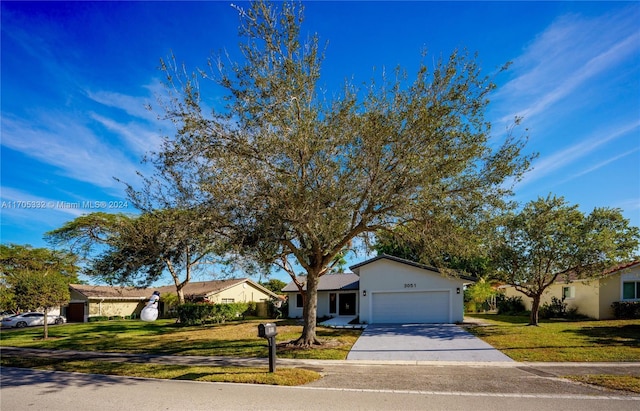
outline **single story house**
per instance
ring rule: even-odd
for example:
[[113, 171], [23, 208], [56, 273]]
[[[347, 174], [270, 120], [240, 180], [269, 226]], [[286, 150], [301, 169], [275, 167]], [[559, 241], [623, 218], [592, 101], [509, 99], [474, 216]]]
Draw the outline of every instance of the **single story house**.
[[[575, 279], [570, 276], [568, 280], [564, 278], [560, 278], [543, 293], [541, 301], [541, 306], [546, 303], [550, 304], [553, 297], [563, 300], [567, 305], [567, 309], [576, 308], [578, 313], [594, 319], [602, 320], [614, 318], [612, 303], [620, 301], [640, 301], [640, 260], [614, 267], [606, 272], [598, 279]], [[503, 286], [505, 296], [510, 297], [518, 296], [522, 297], [526, 309], [531, 310], [532, 300], [511, 286]]]
[[89, 317], [104, 316], [120, 316], [125, 317], [127, 316], [138, 315], [153, 292], [145, 288], [122, 287], [76, 284], [69, 285], [71, 299], [65, 311], [65, 314], [68, 322], [87, 322]]
[[[451, 277], [445, 275], [435, 268], [396, 257], [383, 254], [350, 267], [354, 274], [328, 274], [321, 277], [318, 294], [318, 316], [354, 316], [358, 315], [361, 323], [454, 323], [463, 321], [463, 290], [465, 285], [475, 281], [472, 277], [463, 276]], [[293, 318], [302, 316], [301, 298], [295, 285], [292, 281], [282, 291], [289, 295], [289, 316]]]
[[[203, 282], [192, 282], [187, 284], [183, 289], [185, 300], [194, 301], [205, 301], [213, 303], [257, 302], [264, 302], [279, 298], [278, 295], [267, 289], [261, 285], [247, 278], [241, 278], [239, 279], [215, 280]], [[176, 293], [175, 286], [166, 286], [153, 289], [160, 291], [161, 294], [168, 293]]]
[[[320, 277], [318, 288], [318, 293], [317, 314], [318, 318], [326, 317], [347, 316], [356, 317], [358, 314], [358, 289], [359, 278], [356, 274], [348, 273], [341, 273], [339, 274], [327, 274]], [[281, 290], [289, 296], [289, 318], [302, 318], [303, 306], [302, 296], [299, 292], [298, 288], [293, 281]], [[306, 277], [302, 276], [297, 278], [301, 283], [305, 283]], [[306, 290], [306, 286], [302, 290]]]
[[[71, 300], [66, 309], [66, 314], [68, 322], [86, 322], [90, 316], [138, 316], [148, 300], [154, 291], [159, 291], [161, 295], [169, 293], [176, 293], [175, 286], [167, 286], [144, 288], [122, 287], [70, 284]], [[242, 278], [189, 283], [183, 288], [185, 299], [195, 301], [205, 301], [213, 303], [255, 302], [264, 302], [279, 298], [278, 295], [249, 279]], [[167, 313], [161, 298], [159, 305], [159, 313]]]

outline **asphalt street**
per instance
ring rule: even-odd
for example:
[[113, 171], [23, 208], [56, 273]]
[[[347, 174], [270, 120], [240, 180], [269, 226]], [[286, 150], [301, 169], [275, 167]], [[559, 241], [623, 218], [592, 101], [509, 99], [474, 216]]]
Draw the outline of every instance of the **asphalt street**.
[[[241, 410], [426, 410], [579, 410], [640, 410], [640, 394], [610, 390], [574, 382], [564, 376], [581, 374], [612, 374], [640, 376], [640, 363], [520, 363], [495, 355], [492, 348], [476, 345], [477, 339], [461, 333], [458, 328], [431, 328], [427, 329], [386, 327], [370, 333], [375, 337], [359, 347], [360, 359], [340, 361], [277, 359], [277, 367], [296, 367], [314, 370], [323, 375], [321, 379], [301, 387], [284, 387], [238, 384], [146, 379], [8, 368], [0, 368], [0, 410], [59, 410], [80, 409], [87, 411], [110, 410], [209, 410], [218, 409]], [[150, 355], [30, 349], [3, 347], [1, 355], [21, 355], [120, 362], [221, 366], [269, 366], [266, 358]], [[395, 357], [391, 361], [377, 359], [381, 352], [387, 354], [381, 358]], [[460, 355], [451, 357], [446, 348]]]
[[[640, 397], [615, 393], [604, 390], [592, 390], [582, 393], [531, 393], [529, 385], [522, 386], [518, 393], [457, 391], [449, 389], [440, 392], [432, 386], [425, 386], [420, 390], [330, 388], [315, 386], [291, 387], [146, 379], [11, 368], [1, 368], [0, 406], [1, 410], [35, 410], [66, 411], [72, 409], [80, 409], [84, 411], [129, 410], [143, 411], [174, 410], [321, 410], [506, 410], [533, 411], [562, 409], [568, 411], [615, 410], [619, 411], [636, 410], [640, 408]], [[461, 373], [455, 378], [470, 381], [475, 375], [467, 375], [465, 367], [454, 367]], [[396, 375], [392, 369], [389, 379]], [[482, 373], [484, 379], [493, 378]], [[358, 365], [364, 370], [370, 366]], [[384, 368], [379, 368], [380, 373], [385, 373]], [[509, 374], [516, 369], [510, 368]]]

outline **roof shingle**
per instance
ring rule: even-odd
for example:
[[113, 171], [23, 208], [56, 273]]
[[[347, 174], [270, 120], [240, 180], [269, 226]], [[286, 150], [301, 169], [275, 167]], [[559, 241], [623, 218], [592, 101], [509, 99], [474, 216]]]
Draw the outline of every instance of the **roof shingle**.
[[[345, 290], [359, 290], [359, 276], [352, 273], [341, 273], [339, 274], [328, 274], [320, 277], [318, 287], [318, 291]], [[292, 280], [289, 284], [282, 289], [283, 292], [297, 292], [298, 288]], [[306, 276], [301, 276], [297, 279], [302, 282], [306, 282]], [[306, 289], [306, 283], [303, 289]]]

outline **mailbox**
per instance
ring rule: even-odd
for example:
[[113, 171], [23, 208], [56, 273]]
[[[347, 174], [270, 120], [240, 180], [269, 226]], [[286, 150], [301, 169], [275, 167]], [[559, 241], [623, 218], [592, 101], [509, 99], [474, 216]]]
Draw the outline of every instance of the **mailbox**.
[[269, 338], [274, 337], [277, 335], [276, 324], [271, 323], [268, 323], [264, 324], [259, 324], [258, 327], [258, 336], [262, 338]]

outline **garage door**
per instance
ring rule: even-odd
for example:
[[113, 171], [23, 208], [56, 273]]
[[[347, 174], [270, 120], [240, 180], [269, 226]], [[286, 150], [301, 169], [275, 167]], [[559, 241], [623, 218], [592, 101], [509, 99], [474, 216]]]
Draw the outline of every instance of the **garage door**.
[[371, 323], [450, 323], [450, 300], [449, 291], [421, 291], [419, 292], [391, 292], [373, 293], [372, 298], [372, 316]]

